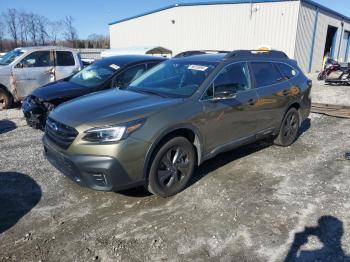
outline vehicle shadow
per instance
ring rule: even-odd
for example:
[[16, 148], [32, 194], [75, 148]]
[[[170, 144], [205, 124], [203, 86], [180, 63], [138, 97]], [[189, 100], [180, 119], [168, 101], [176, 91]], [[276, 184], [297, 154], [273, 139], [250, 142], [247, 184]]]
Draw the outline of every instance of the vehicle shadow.
[[130, 197], [148, 197], [153, 195], [144, 188], [146, 187], [140, 186], [138, 187], [137, 187], [120, 191], [117, 193], [119, 194]]
[[34, 207], [35, 207], [40, 200], [42, 195], [42, 191], [40, 186], [30, 177], [26, 175], [20, 173], [14, 172], [0, 172], [0, 234], [6, 231], [16, 224], [16, 223]]
[[[294, 240], [286, 257], [284, 261], [287, 262], [297, 261], [298, 262], [304, 261], [308, 261], [343, 262], [350, 262], [350, 257], [345, 254], [342, 248], [341, 238], [342, 238], [344, 231], [343, 222], [337, 218], [332, 216], [321, 216], [318, 221], [318, 225], [315, 227], [305, 227], [303, 232], [299, 232], [294, 235]], [[308, 243], [308, 238], [311, 236], [316, 236], [323, 245], [323, 247], [319, 249], [313, 250], [300, 250], [303, 245]]]
[[17, 128], [17, 125], [13, 122], [9, 120], [0, 120], [0, 134], [3, 134], [11, 131]]
[[298, 135], [299, 137], [308, 130], [311, 126], [311, 120], [312, 119], [308, 118], [307, 119], [303, 121], [299, 129], [299, 135]]
[[213, 158], [206, 161], [201, 165], [197, 167], [193, 176], [188, 185], [189, 188], [191, 186], [207, 175], [212, 172], [229, 163], [264, 149], [273, 145], [272, 139], [266, 139], [264, 140], [258, 141], [254, 143], [237, 148], [227, 152], [222, 153], [218, 155]]

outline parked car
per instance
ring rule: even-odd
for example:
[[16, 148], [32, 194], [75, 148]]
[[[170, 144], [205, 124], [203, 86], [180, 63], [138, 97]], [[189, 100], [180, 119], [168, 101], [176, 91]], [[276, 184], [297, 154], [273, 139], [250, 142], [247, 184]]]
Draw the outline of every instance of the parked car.
[[125, 55], [121, 56], [111, 57], [100, 60], [78, 72], [74, 75], [63, 80], [48, 84], [33, 91], [24, 101], [22, 105], [22, 110], [26, 118], [28, 125], [37, 129], [43, 129], [45, 125], [48, 114], [57, 106], [62, 103], [77, 97], [85, 95], [90, 93], [112, 88], [113, 87], [123, 88], [127, 87], [129, 83], [141, 75], [146, 71], [166, 59], [161, 57], [156, 57], [141, 55]]
[[288, 58], [284, 53], [276, 51], [267, 52], [235, 51], [228, 54], [204, 54], [168, 60], [156, 66], [133, 82], [124, 90], [115, 89], [86, 96], [58, 107], [50, 114], [43, 139], [45, 155], [54, 166], [80, 184], [99, 190], [119, 190], [143, 184], [150, 192], [163, 197], [174, 195], [186, 187], [194, 171], [195, 167], [218, 154], [263, 138], [273, 137], [276, 144], [282, 146], [290, 146], [297, 138], [300, 125], [309, 116], [311, 103], [310, 92], [312, 83], [302, 72], [295, 61]]
[[6, 109], [11, 107], [12, 103], [21, 101], [35, 89], [46, 84], [69, 76], [75, 72], [79, 71], [82, 67], [80, 56], [78, 51], [72, 49], [60, 47], [26, 47], [24, 48], [17, 48], [9, 52], [1, 58], [0, 63], [0, 109], [2, 108]]

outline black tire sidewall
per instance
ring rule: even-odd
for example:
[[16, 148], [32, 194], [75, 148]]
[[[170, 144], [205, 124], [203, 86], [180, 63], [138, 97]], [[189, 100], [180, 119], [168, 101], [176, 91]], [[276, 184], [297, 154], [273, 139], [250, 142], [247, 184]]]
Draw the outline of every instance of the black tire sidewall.
[[[296, 140], [299, 134], [300, 122], [300, 118], [298, 110], [294, 108], [290, 108], [285, 115], [282, 122], [279, 134], [276, 140], [276, 144], [283, 146], [288, 146], [294, 143]], [[297, 118], [298, 129], [293, 138], [291, 139], [286, 140], [284, 136], [283, 137], [284, 126], [287, 119], [291, 114], [295, 114]]]
[[0, 94], [5, 96], [6, 101], [5, 102], [5, 106], [1, 109], [9, 109], [11, 107], [12, 103], [12, 98], [7, 91], [2, 89], [1, 87], [0, 89]]
[[[196, 163], [196, 157], [194, 147], [186, 138], [182, 137], [174, 137], [166, 142], [161, 146], [159, 147], [152, 160], [151, 166], [149, 170], [148, 181], [148, 190], [152, 193], [159, 196], [164, 197], [168, 197], [176, 194], [184, 189], [187, 185], [193, 174]], [[184, 177], [180, 184], [176, 187], [170, 188], [169, 190], [165, 190], [159, 185], [157, 176], [158, 166], [159, 162], [167, 151], [174, 146], [180, 146], [184, 148], [188, 152], [189, 156], [190, 171], [188, 175]]]

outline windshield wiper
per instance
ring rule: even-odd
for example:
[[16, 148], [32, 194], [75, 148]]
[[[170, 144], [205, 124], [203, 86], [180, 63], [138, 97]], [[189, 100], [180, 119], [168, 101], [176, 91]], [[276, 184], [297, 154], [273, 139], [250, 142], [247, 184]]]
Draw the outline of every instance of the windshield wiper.
[[162, 97], [168, 97], [164, 95], [157, 92], [151, 90], [143, 89], [130, 88], [129, 90], [137, 92], [145, 93], [150, 94], [156, 95]]

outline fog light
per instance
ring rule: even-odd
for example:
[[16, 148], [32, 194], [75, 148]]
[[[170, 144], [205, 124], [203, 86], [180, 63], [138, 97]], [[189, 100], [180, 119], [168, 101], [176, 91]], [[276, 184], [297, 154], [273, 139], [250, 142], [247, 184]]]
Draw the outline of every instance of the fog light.
[[93, 174], [92, 175], [92, 176], [96, 183], [97, 184], [101, 186], [106, 186], [107, 184], [107, 182], [106, 175], [101, 173], [95, 173]]

